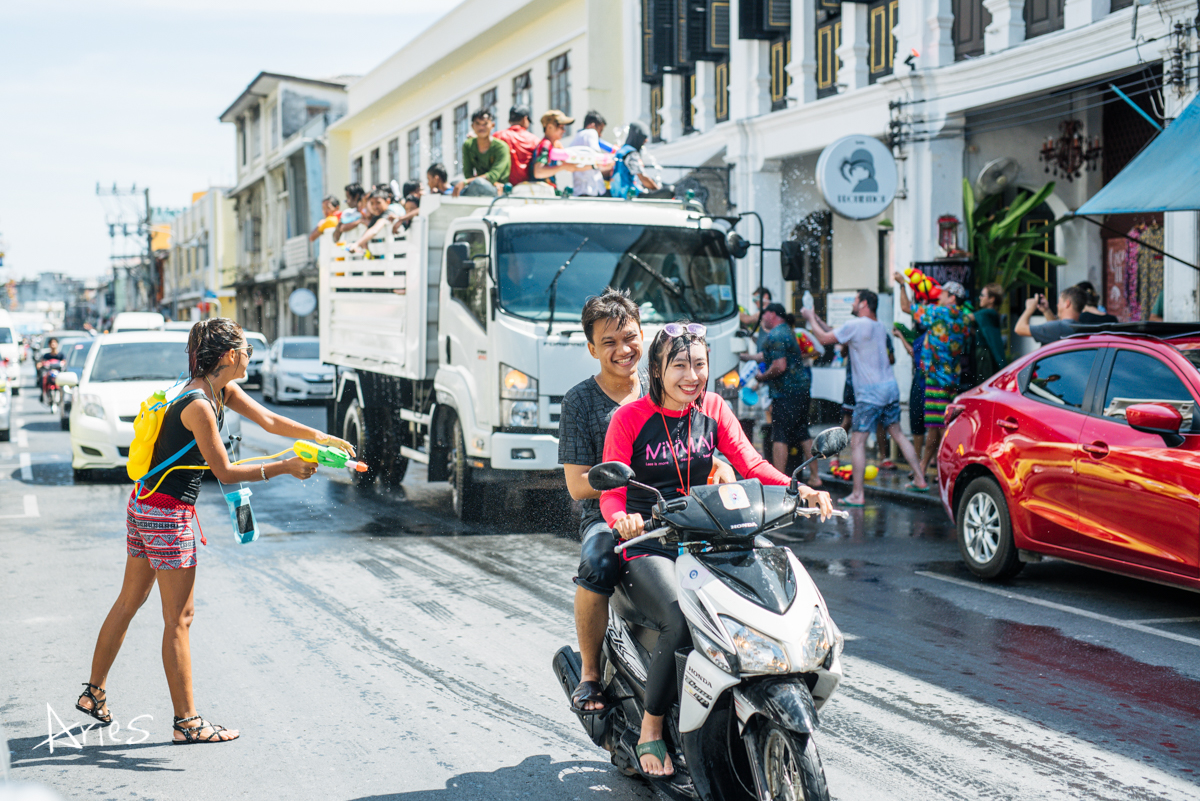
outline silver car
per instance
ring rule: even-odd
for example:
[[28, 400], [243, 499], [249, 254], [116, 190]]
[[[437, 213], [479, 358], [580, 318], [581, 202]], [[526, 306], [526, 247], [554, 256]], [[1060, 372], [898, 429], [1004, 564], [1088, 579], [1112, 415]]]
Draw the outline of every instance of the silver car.
[[263, 363], [262, 372], [262, 390], [264, 401], [280, 403], [304, 400], [324, 400], [332, 397], [334, 390], [334, 367], [321, 363], [319, 353], [319, 339], [315, 337], [281, 337], [272, 344]]

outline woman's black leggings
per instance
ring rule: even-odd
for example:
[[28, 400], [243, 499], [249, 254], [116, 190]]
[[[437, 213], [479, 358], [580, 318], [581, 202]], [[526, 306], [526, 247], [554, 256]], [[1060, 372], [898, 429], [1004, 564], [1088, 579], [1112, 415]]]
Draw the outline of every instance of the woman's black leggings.
[[646, 713], [657, 716], [666, 715], [678, 693], [674, 652], [690, 643], [690, 633], [677, 599], [674, 561], [666, 556], [647, 555], [626, 562], [621, 584], [631, 603], [661, 634], [651, 656], [644, 702]]

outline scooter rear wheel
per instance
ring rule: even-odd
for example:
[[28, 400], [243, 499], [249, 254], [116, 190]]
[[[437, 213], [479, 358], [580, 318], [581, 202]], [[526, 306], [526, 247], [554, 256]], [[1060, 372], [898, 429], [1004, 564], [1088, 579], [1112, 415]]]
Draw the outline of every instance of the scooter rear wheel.
[[761, 757], [768, 797], [774, 801], [829, 801], [829, 794], [823, 769], [815, 742], [811, 735], [801, 735], [787, 730], [772, 721], [762, 728], [760, 739]]

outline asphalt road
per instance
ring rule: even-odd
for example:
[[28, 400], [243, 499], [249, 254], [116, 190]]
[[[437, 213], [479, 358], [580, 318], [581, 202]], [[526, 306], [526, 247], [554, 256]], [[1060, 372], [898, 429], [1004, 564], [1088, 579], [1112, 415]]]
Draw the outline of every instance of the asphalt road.
[[[197, 707], [207, 718], [243, 732], [237, 743], [192, 749], [169, 746], [171, 711], [160, 659], [161, 624], [157, 591], [134, 622], [108, 684], [118, 728], [115, 736], [73, 728], [79, 749], [60, 733], [51, 752], [47, 735], [84, 719], [73, 707], [101, 623], [119, 588], [124, 557], [124, 503], [130, 487], [119, 475], [75, 487], [69, 464], [68, 436], [33, 396], [18, 397], [13, 442], [0, 444], [0, 718], [11, 749], [13, 779], [49, 786], [66, 798], [579, 799], [651, 799], [652, 790], [617, 773], [583, 734], [549, 670], [551, 655], [573, 637], [571, 602], [578, 545], [511, 500], [489, 525], [464, 527], [452, 518], [446, 486], [424, 482], [424, 469], [412, 468], [401, 489], [356, 491], [344, 476], [325, 470], [306, 483], [283, 478], [254, 486], [253, 506], [264, 535], [252, 545], [235, 544], [217, 484], [206, 484], [197, 509], [209, 543], [201, 550], [192, 648]], [[782, 536], [807, 566], [848, 638], [843, 687], [822, 713], [820, 747], [833, 796], [839, 799], [1179, 799], [1200, 797], [1200, 609], [1196, 595], [1053, 562], [1032, 565], [1004, 586], [980, 585], [960, 566], [952, 531], [940, 510], [882, 502], [836, 524], [802, 523]], [[246, 423], [244, 453], [279, 451], [278, 441]], [[281, 410], [318, 426], [324, 411], [313, 405]]]

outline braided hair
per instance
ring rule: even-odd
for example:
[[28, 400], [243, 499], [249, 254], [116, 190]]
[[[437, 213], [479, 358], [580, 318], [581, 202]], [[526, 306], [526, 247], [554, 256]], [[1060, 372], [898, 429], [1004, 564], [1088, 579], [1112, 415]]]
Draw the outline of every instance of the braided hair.
[[[651, 399], [657, 406], [663, 407], [665, 399], [665, 390], [663, 378], [664, 369], [678, 354], [690, 352], [690, 347], [695, 344], [707, 346], [706, 337], [685, 331], [678, 336], [669, 337], [663, 329], [653, 339], [647, 353], [648, 365], [648, 389]], [[678, 323], [685, 327], [690, 321], [683, 320]], [[704, 392], [702, 387], [701, 398]]]
[[187, 346], [190, 374], [193, 379], [203, 377], [213, 372], [222, 356], [230, 350], [241, 346], [244, 337], [242, 326], [227, 318], [212, 318], [198, 322], [191, 328]]

